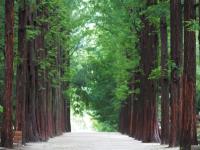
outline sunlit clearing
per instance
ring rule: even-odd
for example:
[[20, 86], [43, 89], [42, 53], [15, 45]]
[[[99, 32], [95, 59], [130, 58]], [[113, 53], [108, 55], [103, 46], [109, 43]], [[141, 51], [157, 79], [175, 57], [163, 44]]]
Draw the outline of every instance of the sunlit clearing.
[[91, 116], [89, 116], [85, 111], [82, 116], [78, 115], [73, 115], [75, 114], [71, 113], [72, 114], [71, 116], [71, 120], [72, 132], [95, 132], [95, 128], [94, 130], [92, 121]]

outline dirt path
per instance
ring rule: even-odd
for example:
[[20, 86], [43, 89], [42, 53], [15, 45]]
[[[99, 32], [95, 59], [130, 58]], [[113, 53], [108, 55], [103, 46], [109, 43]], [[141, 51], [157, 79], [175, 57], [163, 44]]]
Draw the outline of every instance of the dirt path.
[[127, 136], [119, 134], [120, 133], [100, 133], [92, 132], [90, 133], [67, 133], [59, 137], [53, 138], [48, 141], [49, 142], [43, 143], [29, 143], [21, 148], [17, 148], [20, 150], [178, 150], [178, 148], [170, 149], [165, 147], [168, 147], [166, 146], [161, 146], [158, 144], [145, 144], [135, 140]]

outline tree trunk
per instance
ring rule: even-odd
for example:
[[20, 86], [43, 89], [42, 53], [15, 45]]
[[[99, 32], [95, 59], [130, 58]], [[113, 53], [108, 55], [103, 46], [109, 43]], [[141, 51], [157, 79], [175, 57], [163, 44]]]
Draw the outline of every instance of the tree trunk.
[[170, 115], [171, 122], [170, 133], [169, 146], [172, 147], [179, 145], [180, 137], [181, 116], [182, 99], [179, 98], [181, 98], [180, 93], [181, 95], [180, 73], [181, 73], [181, 62], [183, 44], [182, 27], [182, 17], [181, 0], [171, 0], [170, 2], [171, 22], [171, 57], [173, 65], [172, 64], [171, 83], [170, 91], [171, 99], [171, 117]]
[[3, 105], [4, 109], [3, 116], [3, 124], [1, 133], [1, 143], [3, 147], [6, 147], [11, 148], [13, 145], [13, 140], [12, 121], [12, 91], [13, 83], [12, 85], [13, 79], [13, 57], [14, 37], [14, 0], [10, 0], [5, 2], [5, 21], [6, 19], [5, 26], [5, 90], [3, 100]]
[[18, 37], [18, 51], [20, 59], [21, 60], [17, 67], [16, 93], [16, 130], [18, 131], [22, 131], [22, 142], [25, 143], [25, 108], [26, 94], [27, 86], [26, 88], [27, 78], [27, 58], [26, 39], [26, 25], [27, 21], [26, 12], [26, 4], [25, 0], [21, 0], [20, 2], [19, 9], [19, 18]]
[[[191, 149], [191, 145], [193, 145], [197, 144], [196, 125], [195, 105], [196, 85], [196, 48], [195, 43], [196, 45], [195, 33], [194, 31], [190, 31], [187, 26], [185, 26], [184, 31], [184, 61], [183, 82], [183, 113], [182, 118], [181, 135], [181, 139], [180, 144], [182, 149], [186, 150], [190, 150]], [[195, 19], [195, 11], [194, 7], [195, 3], [195, 0], [186, 0], [184, 4], [184, 21], [187, 22]]]
[[[143, 74], [141, 78], [141, 92], [140, 100], [144, 104], [140, 105], [143, 107], [143, 119], [142, 126], [140, 126], [142, 129], [142, 141], [145, 142], [160, 142], [159, 131], [157, 119], [156, 108], [156, 89], [157, 91], [156, 85], [156, 81], [154, 80], [149, 79], [149, 75], [150, 75], [152, 70], [156, 68], [157, 51], [158, 41], [158, 37], [157, 35], [155, 26], [151, 23], [148, 20], [144, 15], [142, 19], [144, 26], [142, 30], [141, 37], [140, 46], [141, 44], [141, 66], [143, 73]], [[154, 0], [148, 0], [147, 2], [147, 6], [151, 6], [157, 2]]]
[[169, 88], [168, 71], [168, 46], [167, 41], [168, 43], [167, 37], [168, 39], [167, 32], [167, 27], [166, 18], [167, 17], [163, 16], [161, 18], [160, 24], [161, 23], [160, 27], [161, 39], [161, 69], [162, 73], [161, 80], [161, 143], [164, 144], [168, 144], [169, 136]]
[[[199, 57], [198, 62], [199, 60], [198, 64], [200, 65], [200, 29], [199, 32], [198, 38], [199, 46]], [[198, 14], [199, 24], [200, 26], [200, 0], [199, 3], [198, 7], [199, 13], [198, 12], [199, 16]]]
[[[26, 95], [25, 112], [26, 130], [26, 142], [34, 141], [38, 141], [39, 140], [39, 136], [38, 134], [39, 130], [37, 127], [37, 116], [36, 110], [38, 109], [36, 103], [37, 96], [36, 89], [37, 89], [36, 82], [36, 66], [35, 57], [36, 59], [35, 52], [35, 48], [34, 41], [33, 39], [29, 39], [28, 41], [27, 39], [27, 48], [26, 46], [27, 52], [27, 74], [26, 91]], [[30, 6], [27, 9], [27, 25], [29, 26], [33, 26], [34, 22], [35, 16], [34, 12], [31, 11]]]

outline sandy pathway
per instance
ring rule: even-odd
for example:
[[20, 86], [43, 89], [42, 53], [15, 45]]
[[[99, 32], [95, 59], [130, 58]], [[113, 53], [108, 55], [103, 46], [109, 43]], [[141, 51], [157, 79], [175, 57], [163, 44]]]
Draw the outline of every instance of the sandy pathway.
[[145, 144], [135, 140], [127, 136], [119, 134], [120, 133], [98, 133], [94, 132], [88, 133], [80, 133], [77, 132], [73, 133], [67, 133], [59, 137], [53, 138], [48, 141], [49, 142], [43, 143], [29, 143], [21, 148], [17, 149], [24, 150], [178, 150], [178, 148], [170, 149], [165, 147], [168, 147], [166, 146], [161, 146], [158, 144]]

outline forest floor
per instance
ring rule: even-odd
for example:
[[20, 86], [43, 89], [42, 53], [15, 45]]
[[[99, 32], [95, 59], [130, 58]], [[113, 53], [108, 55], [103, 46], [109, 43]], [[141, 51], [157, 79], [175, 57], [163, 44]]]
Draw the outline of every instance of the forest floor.
[[61, 136], [50, 139], [48, 142], [34, 143], [29, 143], [24, 146], [16, 148], [16, 149], [21, 150], [178, 150], [178, 148], [167, 148], [167, 146], [162, 146], [159, 144], [150, 143], [148, 144], [137, 141], [127, 136], [123, 135], [119, 133], [107, 133], [89, 132], [91, 133], [85, 132], [81, 132], [83, 133], [77, 132], [73, 132], [75, 133], [68, 133], [64, 134]]

